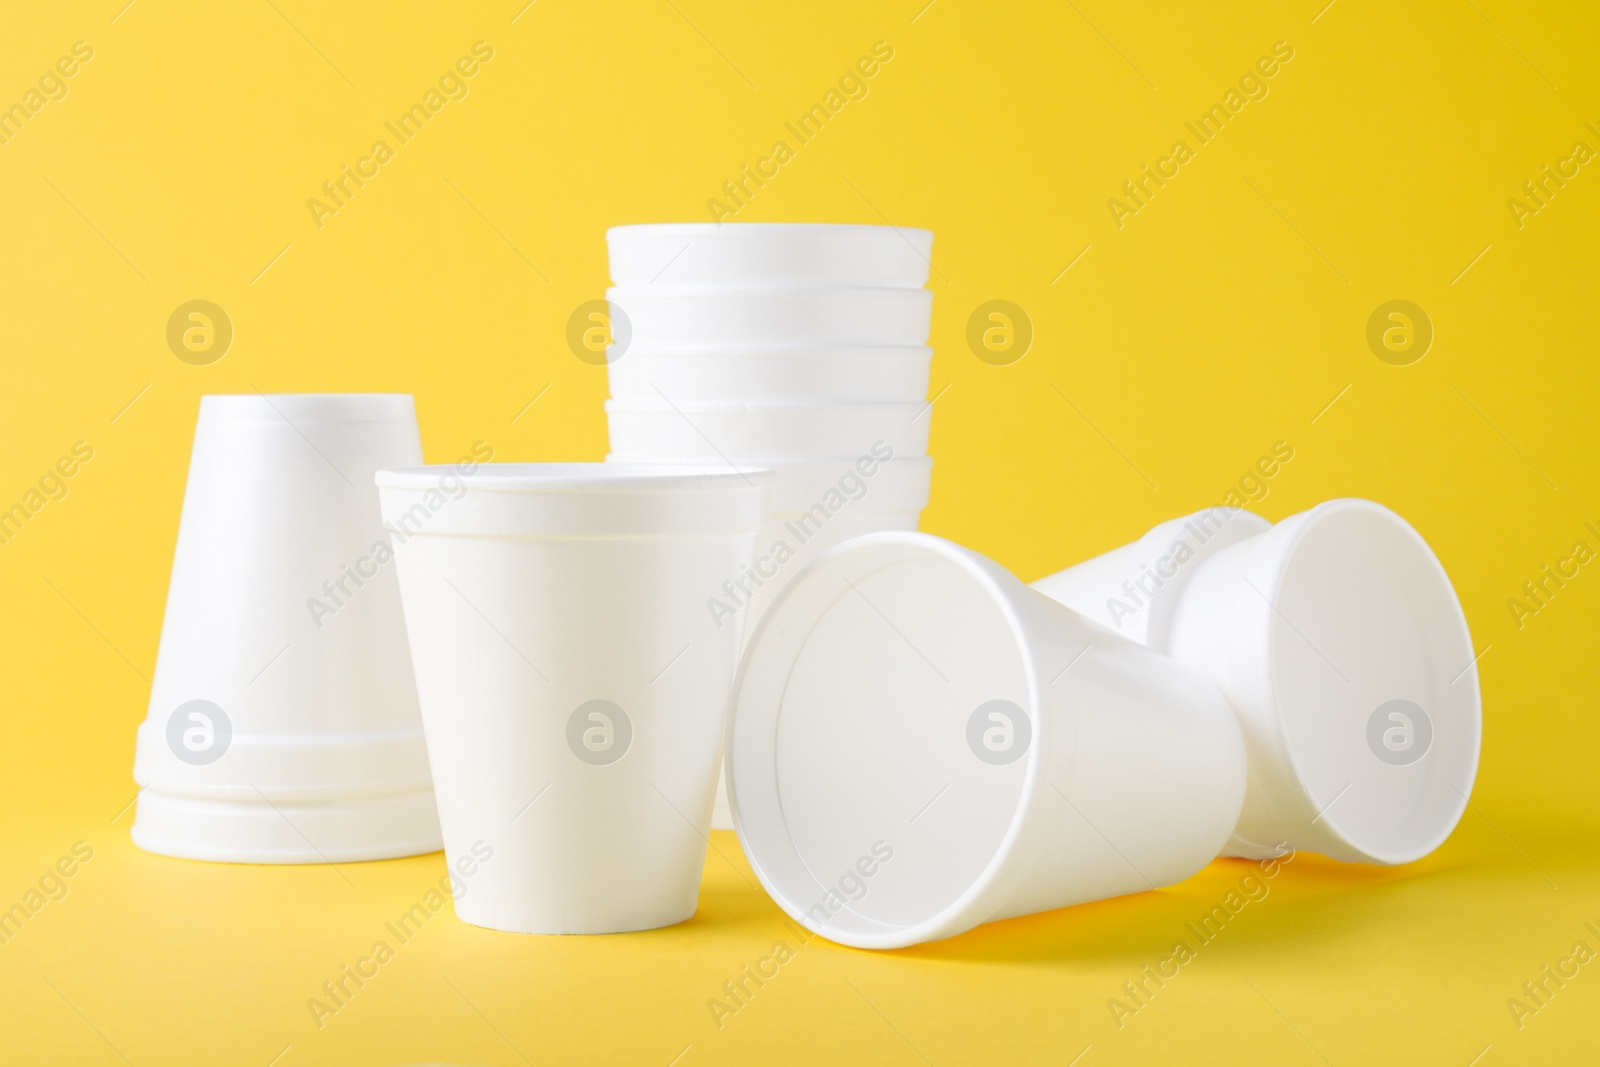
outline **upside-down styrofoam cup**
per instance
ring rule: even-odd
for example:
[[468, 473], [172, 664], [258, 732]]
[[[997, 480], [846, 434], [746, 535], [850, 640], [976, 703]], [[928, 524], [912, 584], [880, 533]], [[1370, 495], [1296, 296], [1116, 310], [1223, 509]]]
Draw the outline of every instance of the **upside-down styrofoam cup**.
[[613, 287], [606, 292], [614, 321], [620, 315], [630, 325], [632, 344], [647, 349], [755, 345], [838, 346], [923, 346], [928, 341], [931, 323], [932, 292], [926, 289], [856, 288], [816, 289], [794, 288], [754, 289], [666, 287], [656, 286]]
[[391, 554], [371, 479], [380, 467], [420, 462], [422, 454], [410, 395], [254, 395], [206, 395], [200, 405], [147, 718], [138, 729], [134, 776], [141, 786], [132, 839], [147, 851], [194, 859], [262, 863], [311, 863], [378, 859], [437, 851], [441, 841]]
[[781, 223], [678, 223], [616, 226], [607, 231], [611, 279], [618, 285], [802, 286], [920, 288], [927, 283], [931, 267], [932, 231], [869, 225]]
[[663, 396], [692, 402], [727, 401], [838, 403], [913, 402], [924, 400], [929, 388], [932, 350], [924, 346], [847, 348], [745, 347], [652, 352], [633, 346], [606, 366], [612, 397], [660, 402]]
[[921, 455], [927, 452], [931, 419], [928, 402], [889, 404], [767, 404], [734, 402], [693, 404], [672, 399], [669, 403], [611, 399], [605, 402], [611, 451], [619, 455], [658, 456], [680, 462], [731, 462], [760, 466], [778, 463], [849, 461], [885, 445], [897, 456]]
[[832, 940], [862, 948], [895, 948], [958, 934], [980, 923], [1170, 884], [1193, 874], [1217, 855], [1234, 824], [1244, 790], [1245, 757], [1237, 723], [1223, 696], [1207, 680], [1036, 593], [994, 562], [948, 541], [918, 533], [880, 533], [846, 542], [820, 557], [783, 589], [749, 638], [736, 683], [728, 736], [730, 796], [741, 844], [763, 885], [790, 917]]
[[[717, 626], [706, 606], [725, 576], [749, 565], [765, 515], [770, 474], [669, 466], [637, 467], [609, 464], [508, 464], [483, 467], [465, 492], [398, 549], [400, 583], [447, 858], [453, 866], [477, 847], [492, 852], [455, 905], [458, 917], [475, 925], [525, 933], [604, 933], [658, 927], [684, 920], [695, 912], [739, 625]], [[386, 518], [393, 524], [428, 504], [437, 475], [433, 468], [382, 471], [377, 477]]]
[[1332, 500], [1273, 525], [1245, 511], [1219, 507], [1159, 525], [1138, 541], [1034, 583], [1034, 588], [1214, 680], [1231, 699], [1244, 732], [1249, 756], [1249, 786], [1227, 853], [1257, 859], [1294, 847], [1357, 863], [1400, 864], [1420, 858], [1444, 843], [1465, 809], [1475, 778], [1481, 735], [1481, 702], [1473, 645], [1460, 605], [1445, 571], [1423, 538], [1394, 512], [1368, 500]]

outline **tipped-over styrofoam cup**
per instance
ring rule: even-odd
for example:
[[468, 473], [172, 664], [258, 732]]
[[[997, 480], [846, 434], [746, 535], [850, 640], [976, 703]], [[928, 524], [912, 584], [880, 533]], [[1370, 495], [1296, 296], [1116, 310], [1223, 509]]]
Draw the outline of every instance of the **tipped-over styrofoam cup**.
[[441, 842], [390, 548], [371, 479], [381, 467], [420, 462], [421, 449], [410, 395], [252, 395], [204, 396], [200, 406], [147, 718], [138, 731], [134, 776], [142, 788], [132, 830], [134, 843], [149, 851], [194, 859], [264, 863], [315, 863], [387, 858], [436, 851]]
[[931, 322], [932, 291], [924, 289], [860, 288], [806, 289], [675, 288], [659, 285], [610, 288], [607, 292], [613, 319], [624, 318], [631, 328], [631, 343], [647, 350], [707, 346], [774, 345], [837, 346], [921, 346], [927, 343]]
[[932, 232], [927, 230], [865, 225], [783, 223], [678, 223], [617, 226], [607, 231], [611, 279], [618, 285], [813, 286], [851, 286], [920, 288], [927, 283], [931, 267]]
[[927, 397], [932, 351], [926, 346], [833, 348], [763, 347], [706, 348], [653, 352], [632, 346], [608, 365], [610, 392], [616, 398], [660, 402], [663, 396], [694, 403], [729, 401], [836, 403], [917, 402]]
[[1216, 856], [1234, 824], [1244, 789], [1244, 751], [1237, 724], [1223, 696], [1207, 680], [1032, 591], [996, 563], [948, 541], [918, 533], [879, 533], [836, 546], [784, 587], [748, 641], [737, 681], [728, 733], [730, 795], [741, 843], [761, 882], [790, 917], [832, 940], [862, 948], [893, 948], [958, 934], [983, 922], [1166, 885], [1190, 876]]
[[[490, 850], [455, 906], [459, 918], [476, 925], [526, 933], [602, 933], [658, 927], [684, 920], [695, 912], [739, 625], [717, 626], [706, 604], [725, 576], [749, 565], [765, 515], [770, 474], [686, 467], [601, 464], [506, 464], [483, 467], [458, 499], [441, 501], [419, 533], [398, 547], [400, 584], [448, 861]], [[378, 474], [385, 516], [393, 526], [430, 507], [438, 470], [424, 467]]]
[[680, 462], [732, 462], [763, 466], [778, 463], [849, 461], [885, 445], [898, 457], [927, 453], [932, 408], [927, 402], [865, 404], [689, 403], [673, 398], [669, 403], [612, 399], [605, 402], [611, 451], [618, 455], [664, 457]]
[[1475, 778], [1481, 735], [1480, 691], [1472, 642], [1458, 599], [1442, 566], [1421, 536], [1394, 512], [1370, 501], [1340, 498], [1271, 525], [1246, 511], [1219, 507], [1159, 525], [1139, 541], [1034, 583], [1034, 588], [1213, 679], [1229, 697], [1239, 717], [1249, 753], [1249, 787], [1228, 854], [1260, 858], [1291, 847], [1350, 861], [1397, 865], [1423, 857], [1444, 842], [1464, 812]]

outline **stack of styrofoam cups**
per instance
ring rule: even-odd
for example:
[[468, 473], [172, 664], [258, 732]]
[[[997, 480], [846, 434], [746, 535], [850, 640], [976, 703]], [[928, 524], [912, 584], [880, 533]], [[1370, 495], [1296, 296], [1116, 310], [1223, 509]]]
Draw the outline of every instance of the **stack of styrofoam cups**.
[[1273, 524], [1240, 509], [1217, 507], [1159, 525], [1138, 541], [1034, 583], [1034, 588], [1215, 681], [1237, 710], [1249, 753], [1249, 785], [1238, 825], [1228, 843], [1228, 854], [1258, 858], [1289, 848], [1319, 852], [1337, 859], [1378, 864], [1404, 864], [1430, 853], [1447, 838], [1466, 808], [1476, 773], [1481, 735], [1481, 701], [1473, 645], [1459, 601], [1445, 572], [1424, 539], [1395, 512], [1369, 501], [1340, 498]]
[[376, 476], [386, 519], [396, 528], [419, 515], [419, 531], [397, 547], [400, 585], [448, 864], [463, 876], [454, 909], [462, 921], [524, 933], [605, 933], [652, 928], [682, 921], [694, 913], [705, 859], [721, 732], [740, 642], [737, 630], [717, 627], [704, 608], [705, 589], [752, 560], [772, 475], [715, 468], [602, 464], [504, 464], [483, 466], [451, 490], [452, 467], [386, 470]]
[[131, 836], [148, 851], [193, 859], [261, 863], [312, 863], [379, 859], [437, 851], [441, 840], [394, 571], [372, 477], [381, 467], [420, 462], [422, 450], [410, 395], [258, 395], [206, 396], [201, 401], [147, 718], [138, 730], [134, 775], [141, 789]]
[[[720, 625], [752, 627], [779, 588], [823, 549], [855, 536], [881, 530], [914, 530], [927, 501], [932, 467], [928, 456], [931, 292], [925, 289], [931, 267], [932, 233], [884, 226], [732, 223], [623, 226], [609, 229], [613, 346], [607, 356], [611, 398], [607, 403], [612, 461], [628, 463], [703, 463], [775, 471], [771, 510], [750, 568], [724, 575], [703, 593], [704, 608]], [[714, 826], [732, 828], [724, 794], [720, 790]]]

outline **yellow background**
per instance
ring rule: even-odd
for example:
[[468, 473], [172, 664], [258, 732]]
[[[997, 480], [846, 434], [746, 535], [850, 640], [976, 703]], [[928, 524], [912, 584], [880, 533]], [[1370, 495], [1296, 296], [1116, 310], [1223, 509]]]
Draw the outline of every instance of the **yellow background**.
[[[1519, 229], [1506, 202], [1581, 139], [1600, 150], [1599, 20], [1592, 6], [1473, 2], [1195, 5], [932, 3], [794, 5], [690, 0], [411, 5], [109, 1], [8, 8], [0, 38], [0, 104], [18, 99], [79, 39], [96, 54], [0, 152], [5, 383], [0, 399], [0, 506], [9, 507], [78, 439], [95, 457], [0, 553], [4, 648], [1, 906], [9, 906], [80, 839], [95, 856], [0, 953], [0, 1061], [277, 1064], [634, 1062], [1181, 1063], [1547, 1063], [1600, 1045], [1600, 963], [1591, 963], [1519, 1031], [1505, 1003], [1600, 924], [1598, 568], [1592, 563], [1519, 629], [1506, 602], [1600, 523], [1596, 363], [1600, 166], [1593, 162]], [[1273, 520], [1342, 494], [1384, 501], [1420, 528], [1452, 574], [1483, 657], [1484, 757], [1472, 807], [1447, 845], [1426, 861], [1390, 871], [1300, 857], [1138, 1015], [1115, 1027], [1106, 1003], [1239, 881], [1245, 865], [1222, 861], [1176, 888], [993, 925], [946, 943], [879, 955], [813, 941], [719, 1031], [705, 1002], [787, 932], [727, 833], [715, 835], [697, 917], [674, 929], [601, 939], [520, 938], [437, 918], [320, 1030], [305, 1002], [442, 875], [442, 858], [276, 869], [183, 862], [139, 853], [128, 840], [134, 729], [146, 708], [198, 396], [237, 391], [412, 391], [430, 461], [450, 461], [481, 437], [505, 460], [601, 458], [605, 371], [576, 360], [563, 341], [568, 313], [606, 287], [606, 226], [708, 218], [705, 203], [881, 39], [895, 57], [737, 218], [903, 224], [934, 229], [934, 494], [922, 527], [990, 554], [1030, 581], [1222, 497], [1280, 439], [1296, 450], [1256, 509]], [[1280, 39], [1295, 50], [1269, 87], [1120, 230], [1105, 205]], [[495, 57], [345, 208], [318, 228], [305, 205], [479, 39]], [[1427, 357], [1405, 368], [1379, 362], [1364, 340], [1368, 315], [1397, 297], [1424, 307], [1437, 333]], [[988, 366], [965, 346], [967, 316], [991, 298], [1023, 306], [1037, 337], [1020, 363]], [[172, 309], [200, 297], [226, 308], [236, 339], [220, 363], [187, 366], [164, 341]]]

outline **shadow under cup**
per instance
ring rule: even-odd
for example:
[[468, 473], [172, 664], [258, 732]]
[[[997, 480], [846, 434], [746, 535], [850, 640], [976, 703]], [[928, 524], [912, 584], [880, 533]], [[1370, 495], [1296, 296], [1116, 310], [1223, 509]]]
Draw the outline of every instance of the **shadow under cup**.
[[426, 467], [380, 472], [377, 482], [396, 547], [401, 590], [447, 857], [456, 876], [457, 916], [475, 925], [527, 933], [600, 933], [653, 928], [687, 919], [696, 909], [726, 706], [741, 633], [736, 620], [719, 620], [706, 606], [725, 581], [750, 564], [765, 514], [771, 474], [694, 467], [605, 464], [495, 464], [471, 470]]

